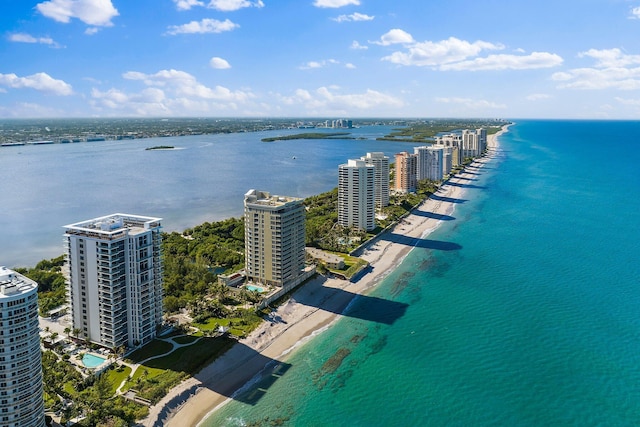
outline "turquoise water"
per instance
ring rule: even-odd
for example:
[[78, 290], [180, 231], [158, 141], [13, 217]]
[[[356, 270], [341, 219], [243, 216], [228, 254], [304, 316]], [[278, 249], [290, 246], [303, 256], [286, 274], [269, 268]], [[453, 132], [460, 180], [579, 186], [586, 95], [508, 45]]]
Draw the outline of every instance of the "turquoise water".
[[[498, 158], [475, 176], [453, 214], [428, 238], [458, 244], [459, 250], [414, 249], [400, 266], [370, 294], [383, 300], [408, 304], [406, 311], [392, 322], [363, 321], [384, 317], [385, 313], [367, 314], [367, 298], [361, 298], [352, 304], [345, 318], [300, 348], [286, 361], [292, 365], [284, 375], [267, 379], [202, 423], [206, 426], [404, 426], [415, 425], [442, 426], [640, 426], [640, 223], [640, 144], [634, 136], [640, 133], [640, 122], [520, 121], [501, 137], [501, 151]], [[385, 311], [385, 304], [375, 303], [376, 310]], [[259, 400], [249, 398], [259, 388]], [[389, 311], [398, 305], [388, 304]]]
[[253, 285], [246, 285], [246, 288], [250, 291], [256, 291], [260, 293], [264, 292], [264, 289], [261, 287]]
[[95, 368], [101, 365], [105, 362], [106, 359], [93, 354], [87, 353], [85, 353], [82, 358], [82, 362], [85, 367], [91, 368]]

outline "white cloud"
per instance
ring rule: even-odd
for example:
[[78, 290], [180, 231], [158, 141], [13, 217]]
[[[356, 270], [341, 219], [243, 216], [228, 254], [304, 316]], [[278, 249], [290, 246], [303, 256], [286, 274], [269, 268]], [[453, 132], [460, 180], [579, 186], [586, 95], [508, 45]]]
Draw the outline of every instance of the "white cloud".
[[370, 21], [374, 19], [375, 17], [364, 14], [358, 13], [357, 12], [349, 15], [341, 15], [335, 18], [330, 18], [333, 20], [337, 22], [341, 22], [362, 21]]
[[304, 65], [299, 67], [299, 69], [303, 70], [312, 69], [322, 68], [331, 64], [339, 64], [339, 61], [338, 61], [334, 59], [327, 59], [329, 60], [314, 61], [310, 61], [308, 62]]
[[232, 91], [222, 86], [217, 86], [214, 88], [210, 88], [198, 82], [196, 78], [190, 74], [182, 71], [172, 69], [170, 70], [162, 70], [154, 74], [146, 74], [138, 72], [128, 72], [123, 74], [124, 78], [130, 80], [140, 80], [149, 86], [164, 87], [172, 91], [172, 93], [181, 97], [190, 97], [226, 101], [245, 101], [254, 96], [250, 92], [236, 91]]
[[484, 50], [501, 50], [505, 46], [483, 41], [476, 41], [472, 43], [452, 37], [448, 39], [436, 42], [428, 41], [415, 43], [409, 46], [407, 51], [398, 51], [381, 59], [402, 65], [428, 66], [435, 67], [462, 61], [478, 55]]
[[539, 93], [536, 93], [526, 96], [526, 99], [530, 101], [534, 101], [551, 98], [552, 97], [548, 94]]
[[239, 25], [234, 23], [228, 19], [221, 21], [214, 19], [203, 19], [200, 21], [192, 21], [186, 24], [175, 26], [170, 26], [166, 34], [174, 35], [178, 34], [209, 33], [219, 33], [227, 31], [231, 31], [239, 27]]
[[100, 28], [96, 27], [90, 27], [86, 29], [84, 33], [87, 35], [93, 35], [99, 32]]
[[591, 58], [596, 61], [593, 67], [576, 68], [565, 72], [554, 73], [551, 77], [552, 81], [563, 82], [557, 87], [567, 89], [598, 90], [605, 89], [634, 90], [640, 89], [640, 55], [631, 55], [623, 53], [619, 48], [601, 50], [591, 49], [578, 55], [581, 58]]
[[71, 85], [70, 85], [62, 80], [54, 79], [46, 73], [42, 72], [24, 77], [19, 77], [15, 74], [0, 74], [0, 84], [15, 89], [29, 88], [48, 93], [64, 96], [70, 95], [73, 93]]
[[40, 104], [24, 102], [18, 102], [10, 106], [0, 106], [0, 117], [12, 117], [16, 118], [33, 117], [31, 118], [40, 117], [46, 118], [57, 117], [69, 117], [69, 112], [63, 110], [41, 105]]
[[118, 10], [113, 6], [111, 0], [51, 0], [37, 4], [36, 9], [43, 15], [47, 17], [63, 23], [69, 23], [72, 18], [76, 18], [89, 25], [96, 26], [113, 26], [111, 20], [119, 14]]
[[212, 57], [209, 63], [212, 68], [217, 69], [227, 69], [231, 68], [231, 66], [228, 61], [222, 58], [218, 57]]
[[348, 64], [345, 64], [345, 68], [351, 69], [355, 69], [357, 68], [354, 64], [350, 63], [346, 63]]
[[476, 58], [472, 60], [461, 61], [450, 64], [444, 64], [440, 66], [440, 70], [454, 70], [458, 71], [463, 70], [471, 71], [494, 70], [505, 70], [509, 69], [516, 70], [546, 68], [557, 66], [562, 64], [563, 60], [559, 55], [543, 52], [533, 52], [528, 55], [495, 54], [480, 58]]
[[127, 92], [114, 88], [104, 91], [93, 89], [91, 93], [91, 106], [100, 113], [114, 116], [121, 115], [150, 116], [166, 115], [185, 116], [197, 114], [211, 115], [212, 113], [227, 114], [231, 111], [238, 111], [239, 106], [246, 106], [256, 96], [248, 91], [233, 91], [222, 86], [209, 87], [201, 83], [192, 75], [183, 71], [171, 69], [161, 70], [153, 74], [147, 74], [135, 71], [131, 71], [123, 74], [124, 79], [143, 82], [147, 87], [138, 92]]
[[340, 94], [335, 92], [340, 88], [321, 87], [312, 92], [302, 89], [296, 90], [293, 96], [280, 98], [285, 105], [295, 106], [300, 105], [306, 109], [309, 113], [322, 113], [326, 114], [357, 110], [369, 110], [380, 106], [395, 108], [401, 107], [405, 104], [400, 99], [374, 90], [368, 89], [363, 93], [349, 94]]
[[369, 47], [365, 45], [361, 45], [358, 41], [353, 41], [350, 47], [351, 49], [358, 50], [367, 50], [368, 48]]
[[636, 7], [631, 9], [629, 18], [632, 19], [640, 19], [640, 7]]
[[506, 108], [506, 105], [492, 102], [485, 100], [475, 100], [470, 98], [450, 97], [442, 97], [434, 99], [438, 102], [449, 104], [455, 104], [462, 105], [467, 108], [476, 110], [479, 109], [502, 109]]
[[206, 6], [204, 5], [206, 4], [201, 1], [195, 0], [173, 0], [178, 10], [190, 10], [192, 7], [197, 6]]
[[604, 49], [600, 50], [594, 49], [579, 53], [577, 57], [589, 57], [597, 60], [595, 67], [624, 67], [628, 65], [640, 64], [640, 55], [630, 55], [623, 53], [619, 48], [614, 48], [612, 49]]
[[360, 5], [360, 0], [315, 0], [313, 5], [320, 8], [339, 8], [344, 6], [353, 5]]
[[624, 105], [627, 105], [636, 106], [640, 107], [640, 99], [627, 99], [619, 97], [618, 97], [613, 98], [620, 103]]
[[56, 48], [60, 47], [57, 42], [55, 42], [52, 38], [48, 37], [35, 37], [29, 34], [25, 33], [14, 33], [9, 36], [9, 40], [13, 42], [32, 43], [45, 44]]
[[221, 11], [233, 11], [248, 7], [264, 7], [264, 4], [261, 0], [254, 3], [246, 0], [211, 0], [207, 6], [209, 8]]
[[379, 45], [386, 46], [393, 44], [408, 44], [414, 42], [413, 37], [408, 33], [403, 30], [399, 29], [393, 29], [382, 35], [380, 41], [371, 41], [370, 43]]
[[211, 0], [207, 3], [199, 0], [173, 0], [178, 10], [189, 10], [194, 7], [198, 6], [225, 12], [234, 11], [248, 7], [255, 7], [259, 8], [264, 7], [264, 3], [260, 0], [253, 2], [246, 0]]

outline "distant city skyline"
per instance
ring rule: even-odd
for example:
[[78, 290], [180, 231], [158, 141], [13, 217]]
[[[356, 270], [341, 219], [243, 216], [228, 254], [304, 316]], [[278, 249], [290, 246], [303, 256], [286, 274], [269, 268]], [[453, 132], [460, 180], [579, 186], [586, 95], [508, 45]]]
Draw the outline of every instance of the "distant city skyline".
[[343, 0], [142, 0], [128, 3], [123, 0], [38, 0], [6, 3], [0, 21], [0, 118], [77, 117], [495, 117], [522, 118], [637, 119], [640, 115], [640, 0], [598, 0], [591, 2], [525, 2], [452, 0], [447, 2]]

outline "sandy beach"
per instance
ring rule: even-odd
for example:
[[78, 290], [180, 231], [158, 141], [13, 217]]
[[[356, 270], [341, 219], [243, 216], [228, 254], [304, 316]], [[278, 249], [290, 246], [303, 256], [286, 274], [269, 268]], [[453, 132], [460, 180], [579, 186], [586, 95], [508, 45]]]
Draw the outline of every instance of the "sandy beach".
[[[232, 398], [233, 394], [258, 375], [267, 366], [273, 366], [279, 362], [285, 362], [290, 352], [340, 318], [343, 311], [355, 296], [365, 294], [396, 267], [420, 239], [424, 238], [441, 224], [438, 215], [451, 215], [457, 199], [462, 199], [468, 179], [495, 156], [498, 136], [507, 130], [505, 126], [498, 134], [488, 136], [488, 155], [476, 160], [463, 172], [452, 178], [431, 198], [423, 203], [393, 228], [381, 234], [368, 244], [361, 256], [370, 263], [371, 269], [356, 282], [318, 276], [296, 291], [288, 302], [279, 307], [272, 315], [272, 322], [265, 322], [246, 338], [241, 340], [221, 357], [194, 376], [184, 381], [173, 389], [157, 404], [151, 407], [149, 416], [138, 425], [147, 426], [167, 426], [174, 427], [195, 426], [214, 410]], [[403, 238], [386, 239], [390, 232]], [[420, 214], [426, 212], [430, 215]]]

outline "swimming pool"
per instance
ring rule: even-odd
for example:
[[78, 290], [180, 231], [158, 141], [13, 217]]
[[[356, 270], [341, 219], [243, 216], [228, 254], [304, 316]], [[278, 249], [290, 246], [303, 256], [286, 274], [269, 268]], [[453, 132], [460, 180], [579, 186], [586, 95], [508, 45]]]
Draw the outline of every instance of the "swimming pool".
[[246, 289], [247, 289], [250, 291], [256, 291], [260, 293], [261, 293], [265, 292], [264, 288], [258, 286], [252, 285], [246, 285]]
[[86, 367], [91, 368], [95, 368], [99, 366], [106, 361], [106, 359], [102, 357], [93, 354], [87, 353], [85, 353], [82, 359], [82, 364]]

